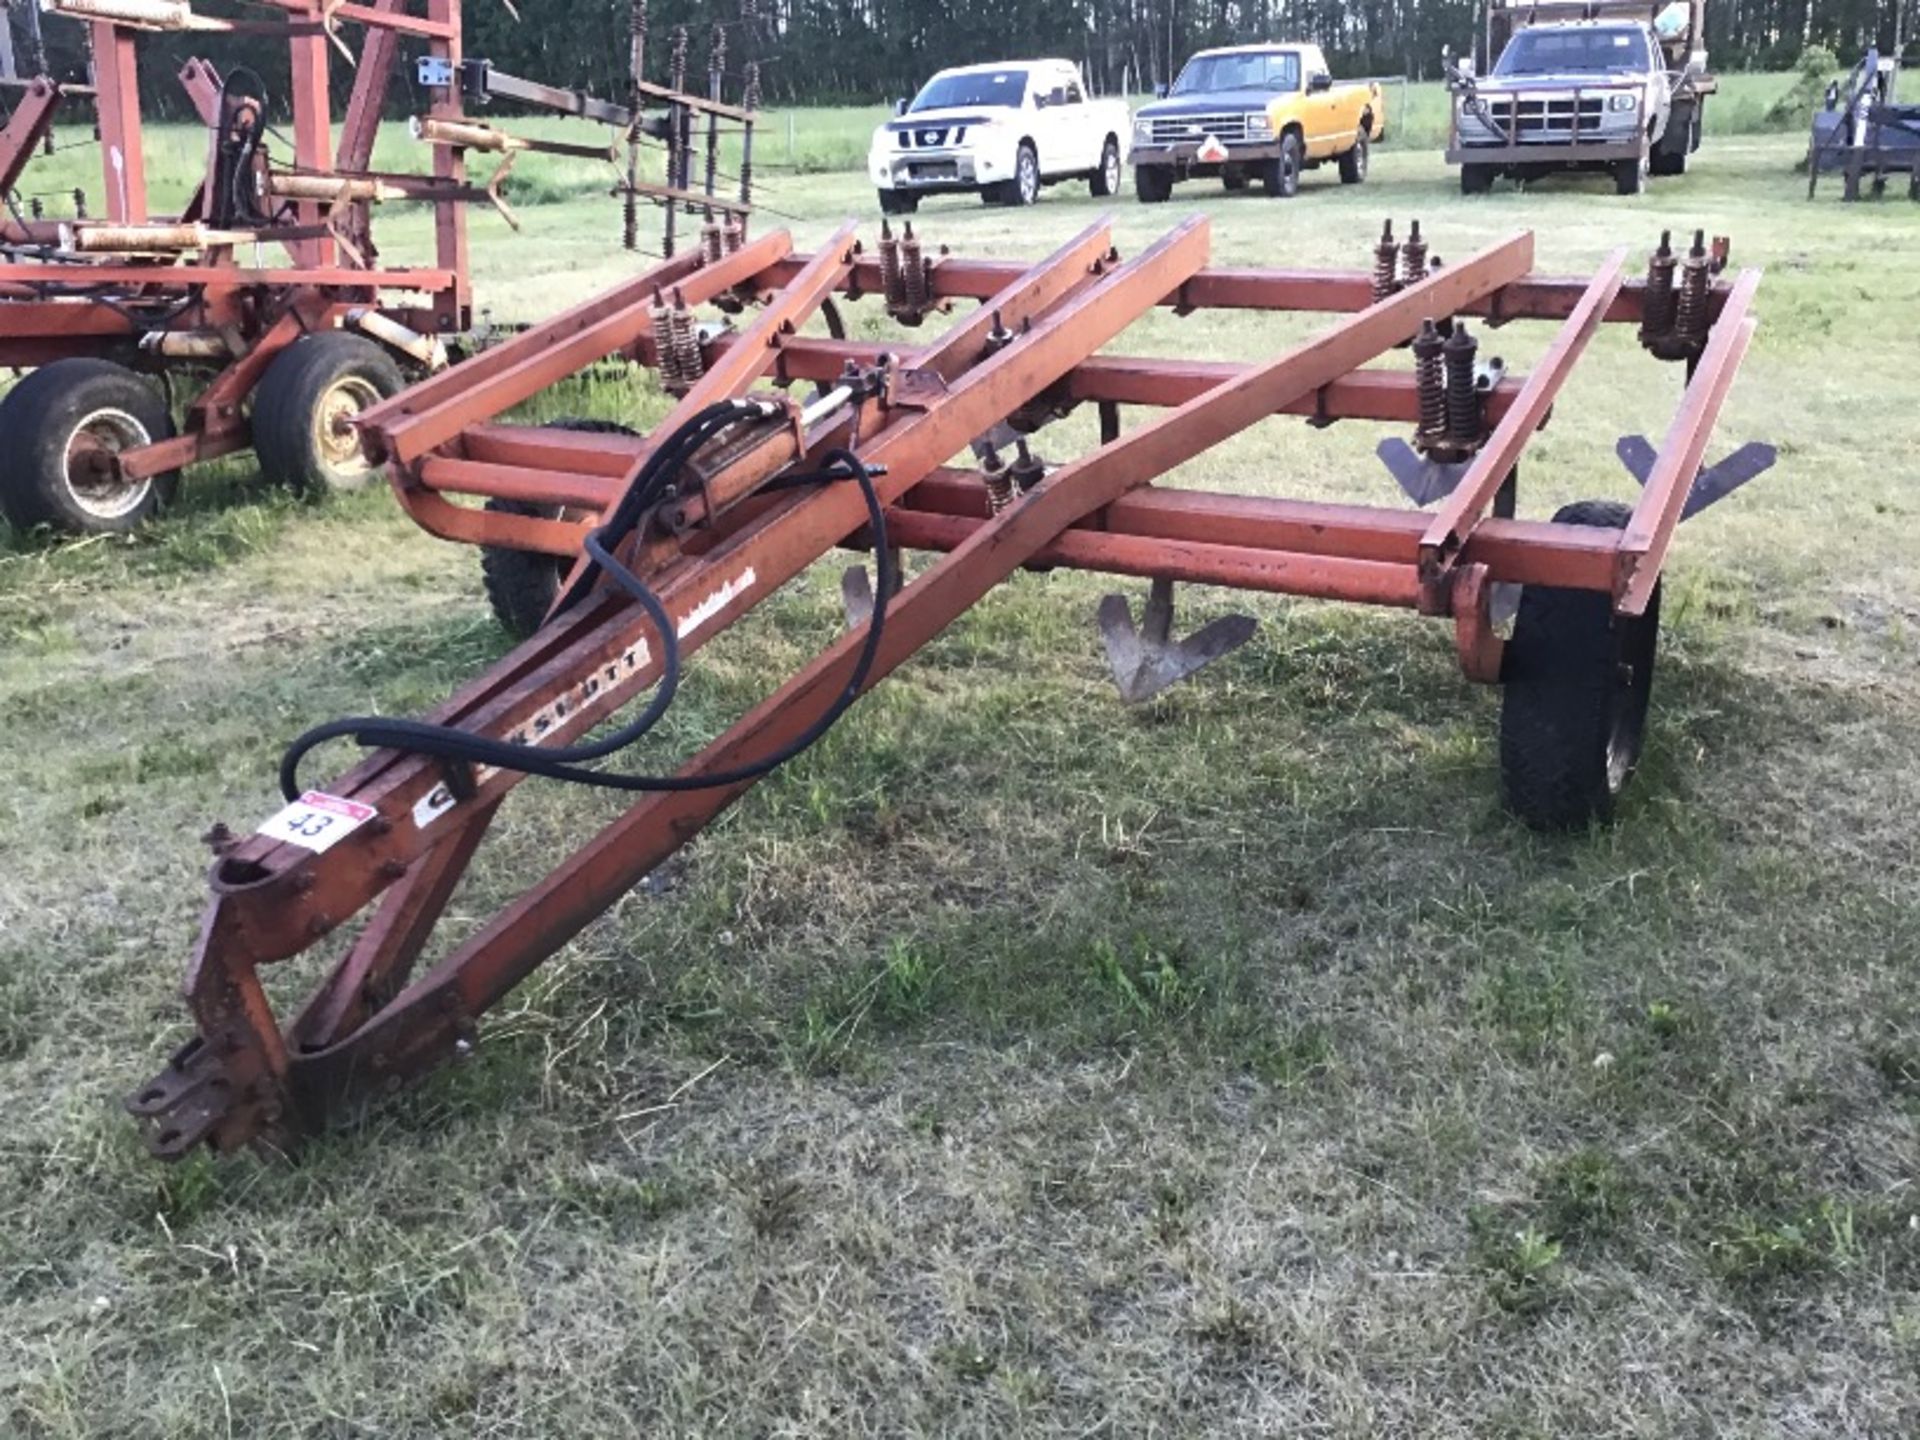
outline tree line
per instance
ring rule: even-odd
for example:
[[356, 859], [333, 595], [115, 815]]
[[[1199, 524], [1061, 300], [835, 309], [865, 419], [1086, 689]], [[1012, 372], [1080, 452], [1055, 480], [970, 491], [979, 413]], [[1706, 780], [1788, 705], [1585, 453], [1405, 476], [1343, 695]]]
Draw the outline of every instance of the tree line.
[[[674, 0], [650, 0], [648, 78], [664, 81], [673, 30], [688, 26], [692, 84], [704, 90], [715, 29], [726, 32], [726, 94], [737, 98], [748, 62], [758, 60], [765, 104], [866, 103], [912, 93], [936, 67], [979, 61], [1058, 54], [1082, 62], [1096, 91], [1140, 93], [1172, 78], [1187, 55], [1199, 48], [1267, 39], [1302, 39], [1320, 43], [1338, 74], [1435, 77], [1444, 45], [1466, 54], [1480, 43], [1482, 13], [1478, 0], [963, 0]], [[517, 20], [501, 0], [466, 0], [467, 52], [512, 73], [617, 98], [624, 95], [631, 0], [519, 0]], [[1872, 42], [1887, 51], [1894, 42], [1897, 6], [1920, 0], [1708, 0], [1709, 57], [1716, 70], [1788, 69], [1809, 46], [1825, 46], [1849, 64]], [[257, 37], [189, 34], [148, 37], [142, 45], [143, 91], [152, 114], [178, 116], [186, 110], [173, 74], [189, 54], [207, 55], [225, 68], [245, 63], [277, 87], [285, 74], [284, 46]], [[49, 16], [42, 21], [49, 65], [55, 74], [78, 80], [87, 67], [82, 28]], [[409, 61], [396, 77], [390, 103], [396, 113], [420, 106]], [[211, 13], [260, 16], [214, 0], [196, 7]], [[19, 0], [9, 14], [21, 54]], [[352, 72], [337, 64], [336, 82], [344, 95]], [[1910, 11], [1906, 32], [1920, 27]]]

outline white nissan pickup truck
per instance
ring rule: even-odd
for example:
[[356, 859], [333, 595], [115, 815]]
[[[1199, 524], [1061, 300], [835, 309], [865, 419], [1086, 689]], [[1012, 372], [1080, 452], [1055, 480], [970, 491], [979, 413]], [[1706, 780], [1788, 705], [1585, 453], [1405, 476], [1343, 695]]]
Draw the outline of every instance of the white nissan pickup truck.
[[1044, 186], [1066, 180], [1087, 180], [1095, 197], [1111, 196], [1119, 190], [1131, 134], [1130, 112], [1124, 100], [1090, 98], [1078, 66], [1069, 60], [1050, 59], [953, 68], [937, 72], [911, 101], [896, 101], [893, 117], [874, 130], [868, 166], [884, 214], [912, 213], [923, 195], [976, 191], [987, 204], [1030, 205]]

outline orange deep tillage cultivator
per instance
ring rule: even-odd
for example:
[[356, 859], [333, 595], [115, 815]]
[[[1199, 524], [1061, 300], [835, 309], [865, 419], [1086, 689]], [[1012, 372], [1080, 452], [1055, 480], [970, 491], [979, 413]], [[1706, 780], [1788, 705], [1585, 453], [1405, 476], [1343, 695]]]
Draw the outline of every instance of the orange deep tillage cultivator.
[[[1606, 818], [1639, 753], [1655, 651], [1662, 567], [1679, 520], [1766, 466], [1764, 446], [1703, 467], [1709, 435], [1754, 331], [1755, 270], [1723, 279], [1724, 241], [1677, 258], [1663, 240], [1643, 280], [1628, 280], [1623, 249], [1585, 278], [1535, 275], [1532, 236], [1520, 232], [1442, 269], [1418, 233], [1379, 240], [1371, 273], [1208, 268], [1208, 222], [1195, 216], [1128, 259], [1116, 254], [1104, 220], [1034, 264], [930, 254], [910, 231], [864, 253], [849, 224], [809, 256], [772, 232], [723, 255], [684, 254], [364, 413], [359, 423], [411, 515], [434, 534], [483, 546], [490, 596], [525, 642], [422, 720], [359, 718], [325, 724], [294, 743], [281, 772], [288, 806], [246, 838], [215, 829], [210, 904], [184, 989], [199, 1032], [129, 1103], [164, 1158], [199, 1145], [288, 1147], [344, 1109], [470, 1047], [480, 1015], [739, 796], [1019, 568], [1084, 568], [1151, 580], [1144, 618], [1109, 596], [1100, 616], [1123, 695], [1143, 699], [1247, 639], [1253, 622], [1231, 616], [1182, 641], [1171, 636], [1172, 586], [1185, 582], [1401, 607], [1449, 621], [1468, 678], [1504, 684], [1500, 766], [1508, 805], [1529, 824], [1564, 828]], [[837, 547], [873, 552], [877, 573], [847, 572], [849, 629], [672, 775], [638, 776], [602, 762], [662, 714], [689, 655]], [[1633, 323], [1656, 358], [1684, 362], [1687, 381], [1662, 443], [1623, 440], [1620, 455], [1643, 483], [1637, 505], [1570, 505], [1549, 522], [1513, 517], [1517, 462], [1600, 325]], [[1380, 451], [1420, 509], [1314, 503], [1155, 486], [1156, 477], [1276, 414], [1413, 427]], [[633, 806], [416, 977], [438, 917], [502, 804], [529, 774], [631, 790]], [[1262, 363], [1238, 364], [1101, 353], [1155, 307], [1325, 312], [1322, 331]], [[532, 428], [496, 418], [557, 382], [613, 356], [656, 367], [678, 405], [647, 435], [610, 425]], [[929, 344], [893, 348], [798, 333], [818, 312], [838, 337], [842, 304], [871, 296], [908, 325], [941, 308], [957, 315]], [[318, 945], [365, 913], [342, 958], [289, 1024], [272, 1012], [259, 971]], [[1477, 357], [1479, 329], [1524, 320], [1558, 327], [1540, 362], [1523, 378]], [[1086, 403], [1098, 407], [1100, 441], [1074, 458], [1041, 459], [1047, 423]], [[313, 745], [338, 735], [370, 747], [356, 767], [319, 789], [301, 762]], [[898, 552], [931, 553], [909, 580]], [[1373, 363], [1409, 344], [1413, 367]], [[651, 688], [641, 713], [607, 729]], [[1157, 411], [1128, 428], [1127, 407]]]

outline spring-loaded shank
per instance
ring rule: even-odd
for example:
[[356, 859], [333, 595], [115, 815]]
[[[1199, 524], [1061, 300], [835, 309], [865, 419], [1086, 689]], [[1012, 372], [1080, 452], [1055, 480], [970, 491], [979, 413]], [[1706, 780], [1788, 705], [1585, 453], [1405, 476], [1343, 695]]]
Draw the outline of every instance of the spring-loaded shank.
[[1377, 303], [1395, 292], [1398, 287], [1398, 266], [1400, 247], [1393, 235], [1391, 218], [1384, 222], [1381, 235], [1375, 246], [1371, 293], [1373, 301]]
[[1704, 345], [1707, 329], [1707, 298], [1711, 281], [1704, 231], [1696, 229], [1690, 249], [1681, 264], [1674, 328], [1680, 340], [1693, 352]]
[[1416, 218], [1411, 221], [1408, 235], [1401, 248], [1401, 257], [1403, 270], [1401, 284], [1406, 285], [1415, 284], [1426, 277], [1428, 260], [1428, 243], [1422, 233], [1420, 221]]
[[1643, 343], [1650, 337], [1664, 337], [1674, 329], [1676, 316], [1675, 268], [1676, 258], [1671, 247], [1671, 230], [1663, 230], [1657, 247], [1649, 257], [1644, 299], [1641, 332]]
[[1444, 442], [1448, 431], [1448, 399], [1443, 363], [1444, 338], [1432, 318], [1422, 320], [1420, 330], [1412, 342], [1419, 418], [1416, 433], [1416, 444], [1423, 447]]
[[1453, 331], [1444, 344], [1443, 351], [1446, 376], [1446, 428], [1448, 441], [1458, 447], [1469, 448], [1477, 444], [1482, 434], [1482, 409], [1475, 383], [1475, 363], [1479, 343], [1462, 320], [1456, 319]]

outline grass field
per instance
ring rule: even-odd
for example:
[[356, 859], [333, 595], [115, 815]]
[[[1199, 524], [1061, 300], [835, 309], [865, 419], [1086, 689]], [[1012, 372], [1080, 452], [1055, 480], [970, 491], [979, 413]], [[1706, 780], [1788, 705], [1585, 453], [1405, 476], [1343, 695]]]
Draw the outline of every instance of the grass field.
[[[418, 533], [379, 491], [313, 510], [262, 492], [244, 462], [190, 480], [175, 512], [132, 543], [7, 541], [0, 574], [0, 1089], [10, 1112], [0, 1192], [0, 1434], [31, 1436], [987, 1435], [1894, 1436], [1920, 1432], [1920, 1000], [1920, 566], [1920, 408], [1913, 402], [1920, 207], [1804, 202], [1797, 138], [1717, 137], [1688, 176], [1630, 201], [1583, 181], [1464, 202], [1430, 150], [1385, 150], [1361, 190], [1315, 175], [1289, 204], [1188, 186], [1166, 207], [1116, 206], [1118, 242], [1130, 254], [1189, 207], [1210, 213], [1218, 262], [1361, 265], [1382, 216], [1418, 217], [1448, 257], [1531, 225], [1543, 270], [1575, 271], [1670, 224], [1731, 234], [1736, 263], [1765, 265], [1760, 331], [1714, 445], [1776, 441], [1780, 467], [1683, 530], [1670, 573], [1650, 754], [1616, 828], [1558, 840], [1517, 829], [1496, 804], [1495, 693], [1460, 680], [1445, 628], [1403, 614], [1195, 592], [1183, 620], [1244, 608], [1262, 621], [1252, 645], [1143, 710], [1114, 700], [1092, 625], [1098, 578], [1017, 576], [546, 967], [487, 1023], [477, 1055], [281, 1164], [245, 1157], [156, 1166], [116, 1104], [184, 1035], [176, 989], [201, 906], [204, 828], [269, 814], [279, 749], [306, 724], [347, 712], [420, 710], [506, 648], [479, 595], [477, 557]], [[1523, 514], [1629, 490], [1612, 439], [1665, 426], [1679, 382], [1622, 333], [1601, 336], [1522, 476]], [[533, 318], [630, 272], [610, 201], [585, 194], [527, 207], [522, 236], [479, 220], [479, 291], [500, 316]], [[829, 562], [701, 657], [646, 766], [695, 746], [836, 631], [838, 565]], [[1182, 482], [1393, 503], [1368, 429], [1275, 423], [1180, 473]], [[611, 811], [604, 799], [533, 782], [518, 790], [449, 922], [463, 935]], [[1018, 215], [956, 200], [923, 207], [922, 230], [959, 251], [1035, 257], [1098, 213], [1079, 186]], [[1156, 314], [1123, 347], [1137, 353], [1258, 357], [1306, 330], [1294, 322]], [[803, 244], [872, 201], [857, 173], [772, 180]], [[651, 391], [610, 386], [550, 398], [551, 409], [656, 417]], [[1523, 365], [1546, 343], [1540, 327], [1508, 328], [1498, 348]], [[1042, 446], [1057, 455], [1087, 436], [1077, 416]]]

